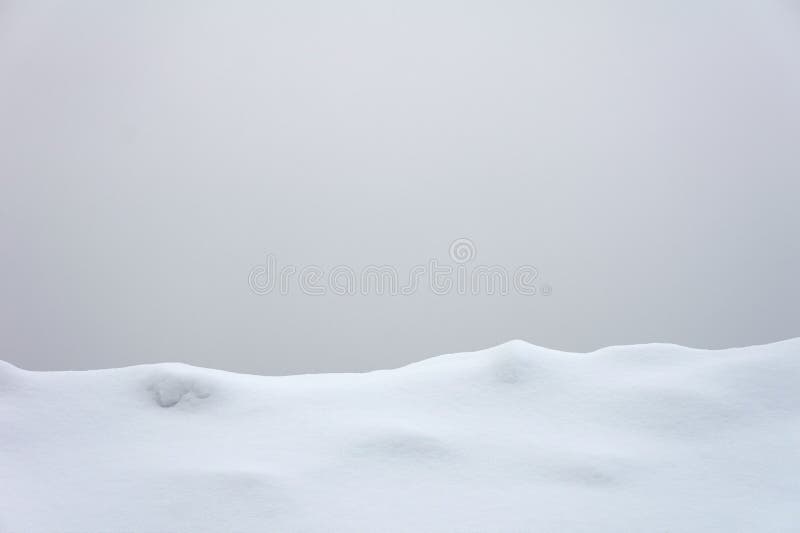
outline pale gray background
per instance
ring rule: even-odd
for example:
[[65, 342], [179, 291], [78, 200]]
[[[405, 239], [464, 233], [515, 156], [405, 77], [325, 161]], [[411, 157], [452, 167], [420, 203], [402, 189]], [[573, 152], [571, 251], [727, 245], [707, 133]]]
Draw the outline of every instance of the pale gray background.
[[[391, 367], [441, 353], [477, 349], [516, 338], [555, 348], [584, 351], [612, 344], [666, 341], [706, 348], [764, 343], [800, 335], [800, 214], [800, 4], [786, 0], [598, 2], [288, 1], [280, 2], [52, 1], [0, 0], [0, 358], [29, 369], [80, 369], [169, 360], [255, 373], [343, 371]], [[476, 241], [479, 262], [536, 265], [555, 292], [549, 297], [438, 297], [425, 292], [412, 297], [254, 296], [247, 288], [248, 271], [271, 251], [284, 263], [319, 265], [389, 263], [402, 268], [435, 257], [446, 258], [449, 241], [465, 236]]]

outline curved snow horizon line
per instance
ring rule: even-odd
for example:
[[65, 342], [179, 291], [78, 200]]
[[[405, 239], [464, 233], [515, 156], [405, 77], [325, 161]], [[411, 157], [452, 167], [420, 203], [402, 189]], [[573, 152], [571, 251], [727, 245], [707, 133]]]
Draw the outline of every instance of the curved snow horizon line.
[[277, 378], [282, 377], [340, 375], [361, 375], [398, 370], [439, 360], [469, 355], [474, 356], [484, 353], [489, 354], [502, 351], [535, 353], [562, 356], [584, 356], [601, 355], [613, 352], [626, 352], [630, 354], [644, 352], [693, 352], [710, 353], [718, 355], [728, 352], [747, 351], [796, 345], [800, 351], [800, 336], [766, 343], [746, 346], [736, 346], [721, 348], [700, 348], [665, 342], [656, 342], [610, 345], [586, 352], [574, 352], [537, 345], [521, 339], [514, 339], [489, 347], [470, 351], [445, 353], [424, 358], [401, 366], [357, 372], [323, 372], [276, 375], [239, 372], [190, 364], [178, 361], [163, 361], [113, 367], [67, 370], [28, 370], [0, 358], [0, 373], [5, 366], [8, 370], [39, 374], [92, 373], [98, 373], [140, 368], [175, 367], [192, 368], [245, 376]]

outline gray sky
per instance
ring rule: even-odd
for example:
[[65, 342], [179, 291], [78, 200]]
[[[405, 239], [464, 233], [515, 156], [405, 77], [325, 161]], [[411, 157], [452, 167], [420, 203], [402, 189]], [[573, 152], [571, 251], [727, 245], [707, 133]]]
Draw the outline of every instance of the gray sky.
[[[0, 358], [29, 369], [79, 369], [167, 361], [270, 374], [387, 368], [442, 353], [477, 349], [515, 338], [564, 350], [585, 351], [612, 344], [663, 341], [705, 348], [763, 343], [800, 335], [800, 149], [800, 5], [778, 0], [623, 2], [381, 2], [207, 2], [3, 1], [0, 6]], [[473, 240], [478, 254], [471, 264], [535, 265], [552, 295], [435, 295], [426, 289], [409, 296], [252, 294], [248, 274], [272, 252], [280, 264], [361, 267], [388, 264], [403, 272], [434, 257], [447, 262], [450, 242], [463, 236]]]

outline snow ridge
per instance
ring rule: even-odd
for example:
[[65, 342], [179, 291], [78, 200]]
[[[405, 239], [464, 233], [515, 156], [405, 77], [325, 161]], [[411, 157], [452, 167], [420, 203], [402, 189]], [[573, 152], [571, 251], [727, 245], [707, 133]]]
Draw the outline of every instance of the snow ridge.
[[245, 375], [170, 363], [80, 372], [31, 372], [0, 362], [0, 531], [10, 533], [191, 532], [338, 531], [795, 531], [800, 487], [800, 338], [762, 346], [711, 351], [661, 344], [609, 347], [587, 354], [558, 352], [516, 340], [487, 350], [436, 357], [397, 369], [364, 373], [272, 377]]

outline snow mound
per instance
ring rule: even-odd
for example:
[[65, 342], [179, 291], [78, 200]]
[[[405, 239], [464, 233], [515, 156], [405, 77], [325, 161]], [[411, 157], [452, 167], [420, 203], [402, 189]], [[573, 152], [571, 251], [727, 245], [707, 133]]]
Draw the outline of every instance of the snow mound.
[[796, 532], [800, 487], [800, 338], [764, 346], [710, 352], [663, 344], [612, 347], [585, 354], [558, 352], [515, 341], [483, 351], [441, 356], [397, 369], [367, 373], [268, 377], [236, 374], [173, 363], [81, 372], [29, 372], [0, 361], [0, 533], [194, 532], [335, 531], [495, 532], [548, 531], [583, 532], [654, 531], [689, 532], [725, 531]]

